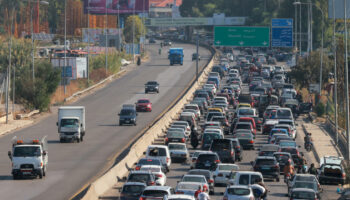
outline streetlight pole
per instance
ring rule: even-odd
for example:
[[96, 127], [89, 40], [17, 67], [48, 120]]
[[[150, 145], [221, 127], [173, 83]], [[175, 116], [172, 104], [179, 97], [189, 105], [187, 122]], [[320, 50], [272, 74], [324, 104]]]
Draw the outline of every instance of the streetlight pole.
[[90, 49], [90, 26], [89, 22], [90, 23], [89, 17], [90, 13], [89, 9], [90, 1], [88, 1], [88, 7], [87, 12], [88, 10], [87, 19], [88, 17], [87, 21], [88, 25], [87, 31], [88, 43], [88, 47], [87, 62], [87, 75], [88, 85], [89, 83], [89, 65]]
[[299, 5], [299, 32], [300, 30], [299, 37], [299, 55], [301, 56], [302, 51], [301, 38], [301, 32], [302, 34], [301, 30], [302, 32], [301, 19], [301, 5]]
[[33, 23], [33, 8], [31, 5], [31, 15], [30, 19], [31, 23], [31, 31], [32, 47], [32, 78], [34, 82], [35, 76], [35, 71], [34, 73], [35, 67], [35, 61], [34, 57], [35, 55], [34, 38]]
[[[6, 124], [8, 124], [9, 118], [8, 120], [9, 108], [9, 95], [10, 81], [10, 77], [12, 65], [12, 28], [14, 12], [15, 8], [12, 8], [11, 17], [10, 34], [9, 52], [9, 64], [7, 69], [6, 84]], [[13, 112], [12, 114], [14, 114]]]
[[133, 58], [133, 63], [135, 63], [135, 48], [134, 50], [135, 44], [134, 45], [135, 41], [135, 3], [133, 6], [133, 29], [132, 27], [133, 33], [133, 37], [132, 41], [133, 45], [132, 43]]
[[66, 9], [66, 0], [64, 0], [64, 69], [63, 67], [64, 73], [63, 72], [64, 76], [63, 78], [64, 90], [64, 94], [66, 94], [66, 80], [67, 80], [65, 76], [65, 71], [67, 67], [67, 54], [66, 56], [67, 48], [67, 35], [66, 28], [67, 30], [67, 25], [66, 20], [67, 22]]
[[[294, 41], [295, 45], [294, 45], [297, 50], [297, 33], [296, 35], [297, 31], [297, 6], [298, 5], [294, 4], [295, 14], [294, 23], [295, 21], [295, 30], [294, 31], [295, 35], [294, 39], [295, 37]], [[296, 1], [297, 0], [293, 1], [296, 2]]]
[[335, 5], [334, 7], [335, 0], [333, 0], [333, 5], [332, 3], [333, 9], [333, 42], [334, 66], [334, 100], [335, 114], [334, 112], [336, 135], [336, 143], [337, 145], [339, 140], [338, 137], [338, 113], [337, 96], [337, 51], [335, 33]]
[[107, 77], [108, 69], [108, 36], [107, 32], [108, 28], [108, 19], [107, 4], [108, 1], [106, 0], [105, 3], [105, 20], [106, 18], [105, 23], [106, 23], [105, 32], [105, 43], [106, 41], [105, 46], [105, 65], [106, 75]]
[[349, 95], [348, 70], [348, 43], [347, 21], [347, 0], [345, 0], [344, 3], [344, 20], [345, 38], [345, 85], [346, 103], [346, 129], [347, 135], [348, 149], [347, 147], [348, 152], [347, 156], [347, 160], [350, 161], [350, 144], [349, 125]]

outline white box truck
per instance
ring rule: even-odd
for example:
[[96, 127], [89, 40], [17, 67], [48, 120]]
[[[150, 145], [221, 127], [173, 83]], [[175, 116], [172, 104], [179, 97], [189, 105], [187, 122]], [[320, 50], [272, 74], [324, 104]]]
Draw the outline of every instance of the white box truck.
[[73, 141], [77, 141], [78, 143], [83, 140], [83, 138], [85, 134], [85, 107], [83, 106], [63, 106], [58, 109], [58, 121], [57, 123], [59, 136], [60, 138], [60, 142], [63, 142], [68, 140]]

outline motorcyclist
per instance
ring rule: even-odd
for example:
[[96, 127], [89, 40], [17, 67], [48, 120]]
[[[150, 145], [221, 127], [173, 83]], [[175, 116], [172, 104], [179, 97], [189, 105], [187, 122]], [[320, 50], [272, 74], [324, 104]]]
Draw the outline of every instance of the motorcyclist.
[[293, 165], [292, 165], [290, 160], [289, 159], [285, 166], [283, 170], [285, 178], [286, 178], [289, 173], [290, 177], [294, 176], [294, 174], [295, 170]]
[[196, 149], [198, 145], [199, 141], [198, 140], [198, 134], [196, 130], [194, 128], [191, 132], [191, 136], [190, 134], [191, 140], [191, 144], [194, 149]]
[[308, 171], [309, 174], [317, 175], [317, 170], [313, 162], [310, 166], [310, 167]]
[[255, 184], [257, 184], [264, 188], [265, 190], [263, 194], [261, 196], [262, 199], [266, 199], [268, 190], [267, 189], [266, 185], [264, 184], [261, 178], [257, 178], [255, 182], [257, 183]]
[[300, 160], [302, 165], [302, 169], [301, 169], [304, 174], [306, 171], [305, 169], [307, 168], [307, 161], [305, 157], [304, 158], [304, 154], [302, 154]]
[[311, 133], [307, 133], [305, 137], [304, 138], [304, 146], [306, 150], [307, 145], [309, 145], [313, 146], [313, 140], [311, 136]]

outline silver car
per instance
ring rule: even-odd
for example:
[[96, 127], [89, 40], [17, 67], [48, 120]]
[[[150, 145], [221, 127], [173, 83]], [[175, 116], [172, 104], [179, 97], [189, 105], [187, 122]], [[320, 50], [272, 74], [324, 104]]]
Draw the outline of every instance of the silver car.
[[224, 194], [224, 198], [222, 199], [233, 200], [248, 200], [255, 199], [252, 189], [248, 186], [243, 186], [234, 185], [227, 187], [225, 192]]

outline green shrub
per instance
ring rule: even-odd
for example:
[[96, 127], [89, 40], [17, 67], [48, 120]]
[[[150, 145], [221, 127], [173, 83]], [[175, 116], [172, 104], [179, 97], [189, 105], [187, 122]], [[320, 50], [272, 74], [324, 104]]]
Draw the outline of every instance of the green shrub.
[[322, 102], [319, 102], [316, 107], [315, 110], [315, 111], [317, 115], [318, 117], [319, 115], [319, 117], [324, 115], [325, 113], [325, 109], [326, 111], [325, 106]]

